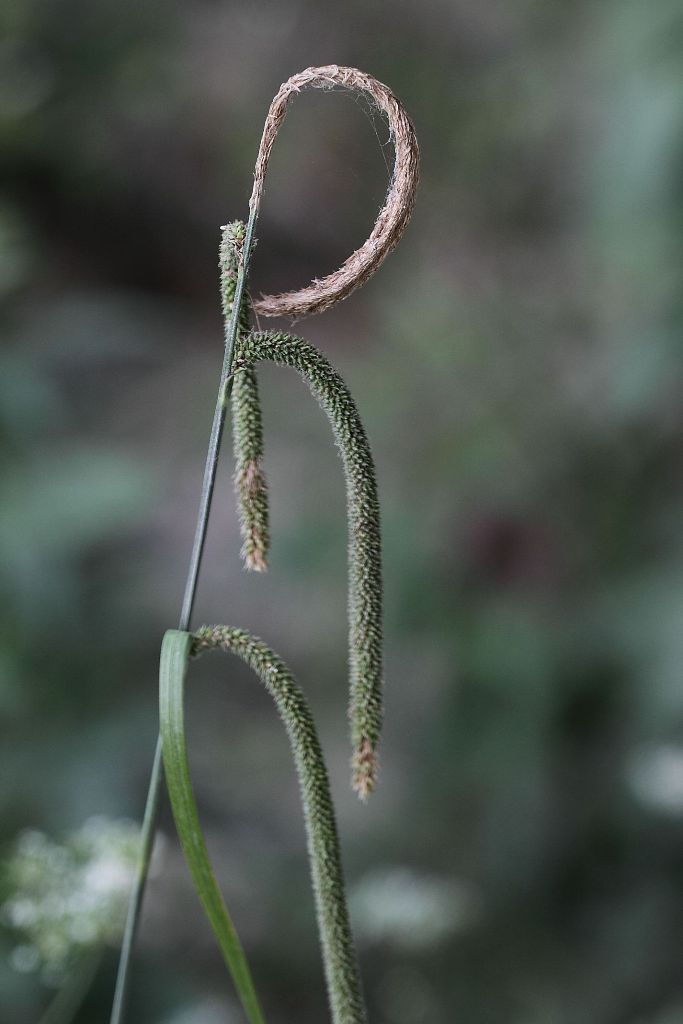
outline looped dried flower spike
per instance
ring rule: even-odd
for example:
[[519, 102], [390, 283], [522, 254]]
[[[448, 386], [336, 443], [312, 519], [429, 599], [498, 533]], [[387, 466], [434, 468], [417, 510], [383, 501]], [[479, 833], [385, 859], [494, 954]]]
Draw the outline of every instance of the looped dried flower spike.
[[281, 86], [271, 104], [264, 128], [256, 164], [250, 210], [257, 210], [261, 202], [266, 172], [273, 144], [292, 96], [307, 88], [332, 89], [337, 86], [369, 96], [375, 105], [387, 118], [395, 149], [395, 162], [391, 181], [384, 205], [378, 215], [370, 236], [360, 248], [352, 253], [338, 270], [302, 289], [274, 296], [264, 296], [254, 303], [255, 312], [265, 316], [293, 316], [299, 318], [308, 314], [320, 312], [346, 297], [368, 280], [399, 241], [412, 214], [419, 177], [419, 150], [413, 126], [402, 104], [389, 88], [373, 77], [355, 68], [331, 65], [309, 68], [290, 78]]

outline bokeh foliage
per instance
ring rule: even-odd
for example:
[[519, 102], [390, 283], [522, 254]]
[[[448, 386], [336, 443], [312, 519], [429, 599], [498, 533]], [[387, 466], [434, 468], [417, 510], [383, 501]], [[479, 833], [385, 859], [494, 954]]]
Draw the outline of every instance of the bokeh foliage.
[[[335, 61], [367, 69], [399, 93], [415, 121], [423, 153], [423, 181], [414, 219], [400, 248], [365, 291], [302, 329], [337, 365], [353, 391], [375, 451], [383, 509], [387, 600], [387, 720], [381, 786], [367, 809], [346, 793], [344, 516], [342, 481], [324, 421], [299, 381], [270, 368], [262, 373], [274, 549], [267, 579], [242, 574], [228, 459], [222, 469], [196, 621], [228, 621], [258, 633], [283, 654], [309, 695], [330, 761], [372, 1019], [379, 1024], [679, 1024], [683, 1017], [680, 951], [683, 935], [683, 628], [681, 343], [683, 242], [683, 4], [612, 0], [596, 5], [540, 0], [315, 4], [308, 0], [279, 2], [9, 0], [0, 11], [1, 318], [0, 707], [3, 723], [2, 839], [8, 848], [27, 826], [58, 837], [95, 814], [140, 816], [156, 729], [155, 680], [160, 637], [176, 621], [220, 359], [221, 331], [216, 262], [220, 223], [244, 214], [263, 115], [279, 82], [304, 66]], [[325, 1003], [293, 771], [271, 710], [241, 670], [201, 665], [191, 706], [191, 760], [210, 845], [272, 1022], [320, 1021]], [[384, 124], [346, 96], [305, 95], [293, 107], [274, 153], [251, 278], [258, 291], [294, 286], [334, 268], [365, 236], [386, 184]], [[225, 976], [173, 842], [167, 844], [165, 870], [151, 885], [133, 994], [135, 1019], [170, 1024], [237, 1020]], [[34, 1022], [50, 992], [2, 960], [0, 1020]], [[114, 955], [104, 961], [79, 1021], [105, 1021], [113, 982]]]

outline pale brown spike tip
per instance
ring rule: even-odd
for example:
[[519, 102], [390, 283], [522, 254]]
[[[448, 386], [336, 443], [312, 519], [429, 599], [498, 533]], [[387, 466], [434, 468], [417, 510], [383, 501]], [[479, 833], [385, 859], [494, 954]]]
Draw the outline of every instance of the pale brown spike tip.
[[369, 739], [364, 738], [355, 752], [352, 760], [353, 772], [352, 787], [362, 801], [366, 802], [369, 796], [374, 789], [377, 780], [378, 766], [377, 755]]
[[244, 559], [245, 568], [249, 571], [258, 572], [266, 572], [268, 567], [265, 558], [260, 550], [253, 550], [245, 554]]

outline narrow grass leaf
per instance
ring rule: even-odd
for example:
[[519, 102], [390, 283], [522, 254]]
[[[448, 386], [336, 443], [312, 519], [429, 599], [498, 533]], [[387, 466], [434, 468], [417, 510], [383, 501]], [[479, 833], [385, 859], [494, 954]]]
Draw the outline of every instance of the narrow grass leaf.
[[211, 866], [199, 818], [190, 778], [184, 724], [184, 686], [193, 637], [188, 632], [169, 629], [163, 639], [160, 663], [160, 727], [165, 775], [178, 834], [196, 888], [217, 939], [250, 1024], [264, 1024], [264, 1020], [244, 951], [230, 917]]

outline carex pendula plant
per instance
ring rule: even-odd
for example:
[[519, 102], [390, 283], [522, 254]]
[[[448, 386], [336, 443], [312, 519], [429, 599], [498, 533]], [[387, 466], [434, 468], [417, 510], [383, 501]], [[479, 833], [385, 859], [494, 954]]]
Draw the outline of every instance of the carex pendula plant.
[[345, 383], [323, 355], [305, 339], [280, 331], [255, 330], [247, 284], [249, 264], [270, 151], [291, 97], [304, 88], [346, 88], [370, 98], [388, 120], [395, 149], [395, 163], [389, 190], [369, 238], [337, 271], [299, 291], [264, 297], [252, 303], [257, 315], [302, 317], [323, 310], [351, 293], [371, 276], [400, 238], [412, 212], [418, 177], [418, 151], [413, 128], [400, 102], [387, 87], [359, 70], [332, 65], [303, 71], [283, 84], [270, 106], [257, 159], [247, 222], [234, 221], [222, 228], [219, 260], [222, 304], [225, 321], [225, 351], [204, 476], [197, 526], [179, 625], [163, 636], [160, 667], [160, 730], [143, 824], [140, 866], [130, 902], [111, 1019], [112, 1024], [123, 1024], [130, 966], [154, 836], [163, 768], [180, 842], [196, 888], [250, 1024], [263, 1024], [264, 1018], [246, 957], [216, 880], [208, 853], [192, 787], [184, 723], [184, 688], [191, 660], [214, 648], [235, 655], [251, 669], [273, 699], [289, 738], [299, 783], [324, 969], [333, 1024], [364, 1024], [366, 1015], [347, 907], [338, 836], [325, 763], [308, 703], [286, 665], [263, 641], [240, 628], [227, 625], [204, 626], [192, 632], [190, 626], [226, 413], [231, 410], [237, 500], [245, 568], [258, 572], [266, 571], [270, 541], [268, 495], [263, 466], [264, 435], [257, 380], [258, 366], [265, 361], [296, 370], [327, 415], [344, 469], [348, 526], [349, 714], [352, 748], [352, 785], [363, 800], [376, 785], [378, 744], [382, 719], [382, 581], [379, 501], [371, 450], [356, 406]]

